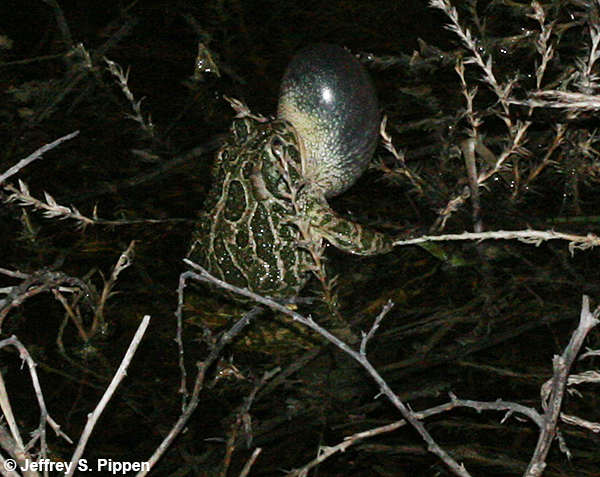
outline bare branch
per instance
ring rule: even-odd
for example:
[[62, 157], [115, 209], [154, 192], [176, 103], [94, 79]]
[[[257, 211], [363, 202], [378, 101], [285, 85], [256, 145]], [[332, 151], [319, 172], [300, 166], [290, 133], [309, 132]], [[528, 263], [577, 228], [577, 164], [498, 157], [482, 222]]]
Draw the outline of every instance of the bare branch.
[[71, 477], [77, 468], [77, 465], [85, 449], [90, 436], [98, 420], [123, 378], [125, 377], [127, 369], [147, 328], [150, 321], [150, 316], [146, 315], [142, 320], [119, 367], [107, 389], [93, 412], [88, 416], [88, 420], [71, 459], [70, 471], [64, 477]]
[[0, 185], [2, 185], [5, 180], [18, 172], [36, 159], [40, 159], [43, 154], [49, 151], [57, 146], [63, 142], [71, 139], [78, 135], [80, 131], [76, 131], [56, 140], [51, 143], [45, 145], [37, 150], [29, 156], [27, 158], [23, 159], [2, 174], [0, 174]]

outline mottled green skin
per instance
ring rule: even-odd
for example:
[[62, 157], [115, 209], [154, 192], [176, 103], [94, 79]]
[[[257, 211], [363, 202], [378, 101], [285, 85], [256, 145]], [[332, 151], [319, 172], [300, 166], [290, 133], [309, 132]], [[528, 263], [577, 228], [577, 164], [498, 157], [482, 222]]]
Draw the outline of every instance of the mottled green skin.
[[393, 243], [383, 235], [341, 218], [329, 206], [325, 198], [337, 195], [353, 185], [369, 164], [377, 141], [380, 119], [375, 91], [370, 79], [356, 58], [338, 45], [318, 44], [305, 49], [292, 59], [283, 77], [278, 110], [280, 120], [270, 121], [253, 118], [247, 111], [244, 118], [233, 121], [230, 139], [219, 152], [215, 167], [214, 181], [200, 220], [189, 257], [202, 265], [215, 276], [229, 283], [263, 295], [279, 298], [296, 296], [306, 283], [312, 270], [322, 267], [321, 256], [325, 241], [346, 252], [363, 255], [373, 255], [391, 250]]
[[195, 235], [189, 258], [200, 264], [217, 277], [239, 287], [244, 287], [256, 293], [279, 298], [296, 296], [306, 283], [316, 264], [307, 248], [318, 249], [324, 240], [345, 251], [361, 255], [370, 255], [390, 251], [392, 242], [382, 234], [362, 227], [339, 217], [328, 205], [322, 190], [306, 182], [301, 172], [301, 156], [295, 131], [289, 123], [281, 120], [265, 122], [247, 117], [233, 121], [230, 139], [219, 152], [215, 166], [214, 180]]

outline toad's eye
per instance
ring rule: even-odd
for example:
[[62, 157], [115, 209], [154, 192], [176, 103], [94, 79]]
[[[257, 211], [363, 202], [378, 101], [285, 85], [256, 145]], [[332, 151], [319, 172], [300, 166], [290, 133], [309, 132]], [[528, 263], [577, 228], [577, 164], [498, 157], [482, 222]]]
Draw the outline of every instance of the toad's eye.
[[271, 140], [270, 147], [273, 154], [273, 155], [280, 159], [283, 159], [285, 151], [285, 146], [283, 141], [280, 137], [276, 136]]

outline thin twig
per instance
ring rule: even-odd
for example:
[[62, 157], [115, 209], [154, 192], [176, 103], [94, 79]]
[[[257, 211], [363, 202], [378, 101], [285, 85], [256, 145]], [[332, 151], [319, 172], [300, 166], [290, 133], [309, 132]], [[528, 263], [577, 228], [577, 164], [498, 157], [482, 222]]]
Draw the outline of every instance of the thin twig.
[[599, 323], [598, 317], [600, 309], [597, 309], [594, 313], [590, 312], [588, 296], [584, 296], [582, 306], [579, 326], [573, 334], [570, 341], [562, 355], [554, 357], [554, 377], [542, 387], [544, 414], [544, 424], [538, 437], [536, 448], [528, 466], [525, 477], [540, 477], [546, 467], [546, 458], [555, 437], [562, 404], [570, 370], [580, 351], [584, 341], [591, 329]]
[[[201, 391], [204, 385], [206, 373], [208, 369], [218, 358], [223, 348], [248, 325], [251, 320], [263, 311], [261, 307], [256, 307], [247, 313], [227, 331], [223, 334], [219, 340], [212, 348], [209, 355], [203, 362], [199, 363], [193, 391], [191, 397], [188, 402], [184, 405], [182, 413], [175, 424], [159, 446], [148, 460], [149, 470], [141, 470], [135, 477], [141, 477], [146, 476], [171, 445], [174, 440], [182, 431], [198, 405]], [[185, 277], [199, 279], [197, 274], [192, 274], [188, 271]], [[183, 353], [182, 348], [179, 353]]]
[[253, 452], [250, 458], [244, 466], [244, 467], [241, 472], [239, 477], [247, 477], [248, 474], [251, 468], [258, 456], [261, 452], [263, 448], [256, 448]]
[[126, 371], [149, 324], [150, 320], [150, 316], [146, 315], [142, 320], [119, 367], [112, 380], [97, 406], [92, 413], [88, 415], [88, 419], [71, 460], [70, 470], [65, 475], [65, 477], [71, 477], [75, 471], [78, 463], [85, 449], [90, 436], [97, 422], [120, 383], [126, 375]]
[[71, 139], [78, 135], [80, 131], [75, 131], [52, 142], [43, 146], [27, 157], [23, 159], [2, 174], [0, 174], [0, 185], [8, 178], [20, 171], [23, 168], [35, 160], [40, 159], [43, 154], [49, 151], [57, 146], [63, 142]]
[[[47, 458], [48, 452], [45, 429], [47, 424], [51, 426], [56, 434], [64, 438], [67, 442], [72, 443], [71, 439], [59, 429], [60, 427], [53, 418], [49, 415], [36, 369], [36, 364], [28, 351], [15, 335], [0, 341], [0, 349], [10, 345], [16, 347], [22, 360], [24, 360], [27, 364], [40, 411], [40, 423], [37, 429], [32, 433], [33, 437], [24, 447], [22, 441], [20, 448], [16, 447], [17, 451], [14, 456], [18, 461], [21, 467], [25, 466], [27, 461], [33, 461], [29, 451], [38, 440], [41, 440], [39, 456], [42, 458]], [[2, 409], [4, 413], [10, 412], [10, 409], [4, 405]]]
[[132, 240], [126, 250], [122, 252], [113, 269], [110, 277], [104, 284], [98, 305], [95, 310], [93, 322], [90, 332], [90, 336], [95, 336], [99, 331], [104, 333], [106, 326], [104, 315], [104, 310], [107, 302], [113, 293], [112, 291], [120, 273], [131, 265], [133, 261], [134, 250], [135, 244], [135, 240]]
[[465, 232], [460, 234], [447, 234], [436, 236], [424, 236], [412, 239], [395, 241], [393, 246], [412, 245], [429, 242], [444, 241], [462, 241], [467, 240], [472, 241], [493, 240], [518, 240], [525, 243], [538, 246], [543, 242], [551, 240], [564, 240], [569, 242], [569, 250], [572, 255], [575, 250], [586, 250], [600, 245], [600, 238], [593, 234], [582, 236], [557, 232], [553, 231], [522, 230], [520, 231], [497, 231], [478, 233]]
[[246, 289], [236, 287], [214, 277], [201, 267], [190, 260], [184, 259], [185, 264], [200, 272], [197, 278], [202, 281], [213, 283], [224, 289], [247, 297], [287, 315], [316, 332], [328, 341], [336, 346], [360, 364], [376, 382], [382, 394], [386, 396], [402, 415], [421, 436], [428, 446], [428, 450], [438, 456], [457, 476], [470, 477], [470, 475], [462, 465], [457, 462], [444, 450], [438, 445], [420, 421], [416, 418], [412, 412], [398, 397], [392, 390], [389, 385], [377, 371], [366, 357], [354, 349], [327, 330], [318, 325], [314, 320], [305, 317], [270, 299], [251, 292]]
[[360, 354], [366, 355], [366, 347], [369, 340], [374, 336], [378, 329], [383, 319], [387, 314], [393, 308], [394, 304], [391, 300], [389, 300], [375, 320], [371, 328], [368, 333], [364, 333], [361, 341], [360, 350]]

